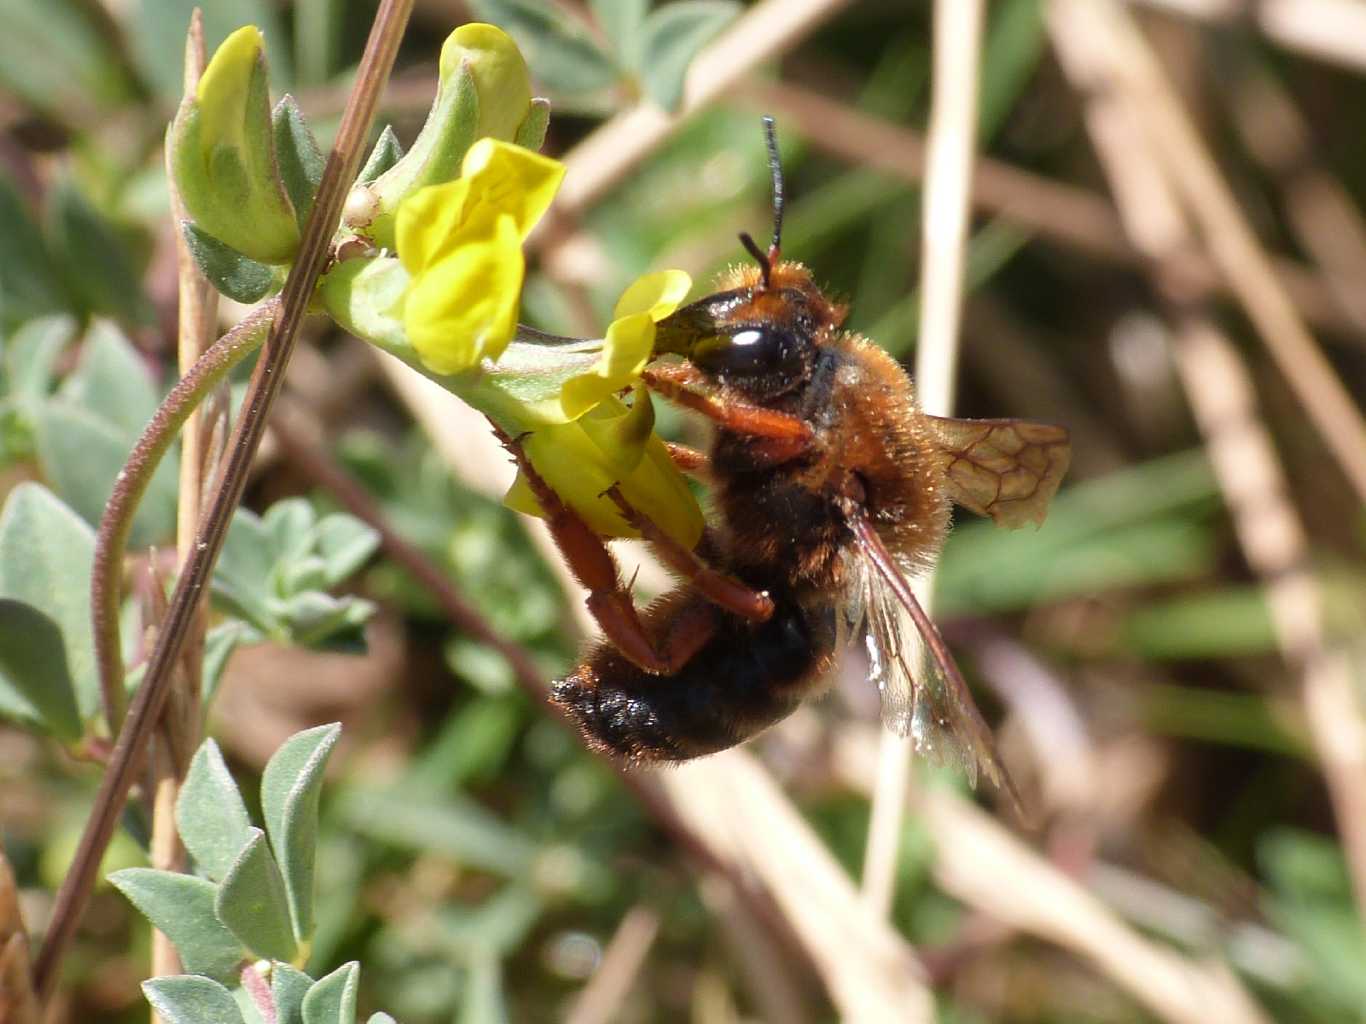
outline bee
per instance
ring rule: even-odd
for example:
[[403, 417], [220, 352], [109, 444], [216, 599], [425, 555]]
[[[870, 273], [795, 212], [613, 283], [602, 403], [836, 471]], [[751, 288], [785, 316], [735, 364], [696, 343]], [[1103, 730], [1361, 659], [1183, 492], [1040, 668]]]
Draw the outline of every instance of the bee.
[[589, 591], [588, 606], [605, 634], [571, 673], [553, 685], [551, 700], [576, 724], [588, 746], [633, 766], [683, 761], [730, 748], [760, 733], [826, 687], [840, 653], [853, 641], [862, 640], [887, 726], [912, 740], [920, 753], [961, 766], [974, 780], [978, 769], [1012, 793], [990, 734], [948, 649], [907, 582], [932, 567], [946, 539], [952, 502], [1009, 527], [1041, 521], [1069, 462], [1069, 438], [1064, 428], [1016, 420], [966, 420], [929, 416], [918, 407], [911, 379], [876, 343], [842, 328], [847, 309], [824, 294], [806, 266], [781, 259], [783, 183], [771, 118], [764, 118], [775, 202], [772, 242], [765, 252], [745, 233], [739, 237], [755, 262], [726, 272], [715, 293], [680, 309], [657, 325], [656, 357], [643, 373], [650, 391], [706, 417], [715, 427], [709, 453], [671, 445], [676, 464], [709, 485], [714, 515], [695, 550], [684, 549], [612, 489], [606, 493], [681, 582], [640, 613], [603, 540], [554, 494], [507, 437], [570, 568]]

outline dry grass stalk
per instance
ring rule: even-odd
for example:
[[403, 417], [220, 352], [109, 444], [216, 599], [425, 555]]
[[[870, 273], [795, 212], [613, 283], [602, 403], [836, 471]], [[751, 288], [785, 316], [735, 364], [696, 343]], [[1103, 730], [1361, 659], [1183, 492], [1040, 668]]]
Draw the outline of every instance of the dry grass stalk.
[[1136, 0], [1148, 6], [1204, 21], [1225, 22], [1236, 25], [1249, 18], [1270, 39], [1281, 45], [1313, 57], [1358, 69], [1366, 69], [1366, 7], [1357, 0], [1223, 0]]
[[[937, 416], [951, 414], [959, 347], [963, 277], [976, 137], [978, 83], [985, 5], [981, 0], [936, 0], [932, 46], [932, 94], [927, 139], [921, 267], [924, 302], [916, 354], [915, 383], [922, 409]], [[909, 740], [884, 731], [880, 745], [878, 782], [874, 791], [862, 881], [862, 892], [871, 907], [885, 915], [890, 909], [910, 776], [913, 747]], [[916, 581], [917, 596], [927, 611], [932, 608], [933, 575]]]
[[1210, 256], [1223, 273], [1311, 421], [1362, 500], [1366, 502], [1366, 421], [1298, 316], [1227, 185], [1151, 51], [1126, 10], [1113, 0], [1051, 0], [1047, 10], [1051, 34], [1059, 49], [1068, 51], [1069, 74], [1085, 94], [1115, 90], [1126, 98], [1128, 114], [1142, 127], [1145, 146], [1162, 166], [1177, 196], [1197, 227]]
[[915, 803], [940, 851], [933, 870], [937, 881], [946, 891], [1005, 924], [1077, 952], [1159, 1018], [1177, 1024], [1269, 1024], [1270, 1020], [1246, 993], [1228, 967], [1219, 960], [1197, 961], [1142, 938], [1079, 884], [1048, 863], [976, 807], [949, 791], [934, 789], [926, 792]]
[[1163, 272], [1168, 257], [1196, 244], [1179, 204], [1176, 168], [1158, 156], [1154, 138], [1146, 134], [1140, 110], [1148, 98], [1142, 93], [1092, 88], [1105, 39], [1098, 40], [1083, 22], [1072, 18], [1074, 4], [1056, 0], [1050, 25], [1065, 69], [1088, 94], [1087, 124], [1133, 239], [1152, 259], [1160, 287], [1176, 310], [1175, 359], [1248, 561], [1264, 579], [1273, 622], [1284, 657], [1298, 676], [1311, 734], [1332, 798], [1359, 906], [1366, 908], [1366, 718], [1356, 696], [1346, 656], [1329, 646], [1324, 634], [1321, 594], [1309, 566], [1307, 541], [1268, 432], [1259, 419], [1252, 382], [1236, 351], [1190, 297], [1172, 290]]
[[636, 905], [624, 916], [604, 951], [600, 964], [579, 995], [565, 1020], [565, 1024], [606, 1024], [615, 1019], [644, 964], [658, 932], [660, 922], [657, 913], [643, 905]]

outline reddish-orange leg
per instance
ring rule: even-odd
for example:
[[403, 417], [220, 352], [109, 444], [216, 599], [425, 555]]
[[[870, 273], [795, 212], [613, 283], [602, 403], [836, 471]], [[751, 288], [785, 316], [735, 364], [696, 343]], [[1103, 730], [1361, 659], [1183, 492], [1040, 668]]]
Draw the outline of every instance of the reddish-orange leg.
[[787, 461], [807, 452], [813, 439], [811, 429], [801, 420], [785, 413], [755, 405], [719, 392], [715, 384], [689, 363], [663, 363], [646, 369], [642, 377], [651, 390], [676, 403], [701, 413], [725, 430], [750, 436], [756, 439], [750, 451], [762, 455], [775, 464]]
[[673, 442], [666, 441], [665, 446], [672, 460], [680, 471], [705, 483], [711, 483], [713, 479], [710, 460], [707, 454], [694, 448]]
[[623, 496], [618, 487], [612, 486], [606, 493], [621, 511], [623, 516], [642, 536], [668, 566], [688, 580], [696, 591], [715, 605], [753, 622], [762, 622], [771, 617], [775, 606], [767, 593], [754, 590], [734, 578], [718, 572], [705, 564], [699, 557], [667, 534], [647, 516], [636, 509]]
[[543, 511], [553, 539], [576, 579], [589, 591], [586, 605], [613, 646], [626, 658], [644, 670], [654, 674], [672, 674], [678, 672], [715, 631], [715, 619], [707, 605], [673, 619], [658, 643], [652, 640], [638, 614], [628, 588], [622, 584], [615, 560], [603, 541], [574, 510], [567, 506], [532, 466], [518, 442], [494, 425], [494, 432], [506, 449], [512, 454]]

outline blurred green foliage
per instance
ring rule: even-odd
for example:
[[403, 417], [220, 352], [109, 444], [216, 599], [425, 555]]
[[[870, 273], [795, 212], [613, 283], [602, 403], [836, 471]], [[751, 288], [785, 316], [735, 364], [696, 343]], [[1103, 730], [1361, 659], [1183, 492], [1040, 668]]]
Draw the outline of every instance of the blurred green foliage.
[[[306, 721], [348, 719], [316, 819], [316, 922], [299, 928], [299, 874], [276, 845], [283, 818], [263, 799], [266, 834], [238, 884], [272, 884], [272, 857], [290, 917], [276, 914], [263, 956], [312, 938], [307, 969], [330, 1012], [354, 997], [362, 1018], [382, 1006], [406, 1023], [549, 1019], [564, 1014], [628, 909], [650, 907], [663, 924], [622, 1012], [622, 1020], [702, 1020], [699, 992], [718, 979], [753, 1019], [762, 1001], [722, 922], [702, 901], [688, 860], [652, 825], [618, 778], [524, 697], [502, 656], [447, 623], [428, 594], [284, 462], [262, 468], [218, 570], [207, 676], [216, 682], [231, 652], [268, 641], [322, 647], [296, 676], [233, 677], [232, 687], [273, 698], [245, 717], [210, 720], [228, 752], [215, 781], [252, 794], [265, 764], [253, 735], [282, 740]], [[1082, 824], [1099, 855], [1188, 895], [1221, 924], [1200, 954], [1220, 951], [1249, 922], [1271, 937], [1235, 964], [1277, 1020], [1355, 1020], [1366, 1001], [1366, 941], [1290, 674], [1280, 658], [1261, 589], [1242, 556], [1204, 451], [1167, 372], [1134, 379], [1114, 358], [1116, 324], [1152, 303], [1143, 274], [1036, 240], [1002, 218], [973, 226], [961, 412], [1079, 422], [1076, 469], [1043, 529], [1005, 535], [980, 522], [959, 522], [942, 559], [937, 608], [953, 639], [985, 628], [1024, 644], [1045, 664], [1112, 768], [1117, 805]], [[31, 729], [2, 732], [0, 838], [27, 894], [58, 882], [96, 779], [94, 767], [63, 755], [99, 733], [86, 592], [93, 529], [126, 453], [168, 386], [174, 363], [162, 136], [179, 94], [187, 1], [159, 0], [104, 6], [65, 0], [0, 0], [3, 161], [0, 196], [0, 714]], [[514, 516], [454, 478], [373, 378], [355, 386], [327, 370], [311, 392], [327, 446], [379, 503], [392, 527], [436, 563], [501, 634], [527, 648], [548, 678], [570, 665], [577, 645], [559, 582]], [[569, 335], [603, 324], [624, 285], [647, 269], [683, 265], [701, 279], [742, 257], [733, 235], [768, 224], [768, 174], [753, 109], [730, 99], [694, 117], [582, 218], [584, 268], [572, 281], [548, 262], [528, 279], [524, 318]], [[546, 150], [561, 154], [637, 98], [676, 108], [687, 59], [742, 11], [738, 3], [476, 0], [470, 7], [516, 34], [555, 109]], [[917, 339], [919, 192], [900, 179], [838, 160], [779, 121], [790, 196], [785, 247], [851, 303], [850, 325], [905, 357]], [[942, 1019], [1045, 1022], [1146, 1020], [1096, 972], [1033, 940], [979, 943], [974, 919], [933, 883], [934, 837], [912, 820], [902, 842], [894, 923], [944, 967]], [[1047, 52], [1038, 0], [1004, 0], [992, 7], [981, 95], [980, 133], [991, 156], [1090, 190], [1100, 186], [1075, 106]], [[779, 72], [890, 122], [924, 126], [929, 55], [928, 10], [861, 2], [788, 51]], [[263, 26], [275, 87], [291, 89], [327, 144], [374, 5], [299, 0], [206, 5], [208, 46], [247, 20]], [[1342, 637], [1360, 642], [1366, 569], [1366, 516], [1321, 457], [1256, 346], [1246, 345], [1318, 557], [1333, 572], [1329, 611]], [[107, 889], [97, 896], [65, 981], [69, 1020], [143, 1020], [135, 982], [146, 975], [147, 925]], [[1312, 107], [1325, 162], [1354, 196], [1366, 196], [1366, 162], [1345, 139], [1366, 96], [1362, 81], [1234, 35], [1219, 44], [1270, 68]], [[867, 836], [868, 799], [835, 770], [822, 745], [798, 745], [789, 787], [836, 857], [856, 875]], [[156, 479], [133, 528], [138, 571], [173, 541], [176, 473], [169, 463]], [[1247, 184], [1267, 242], [1292, 253], [1271, 183], [1219, 129], [1211, 133], [1234, 180]], [[362, 640], [402, 651], [377, 692], [351, 693], [332, 657]], [[448, 24], [426, 12], [406, 38], [399, 75], [431, 82]], [[834, 1019], [798, 954], [778, 941], [779, 961], [811, 1020]], [[1326, 337], [1329, 352], [1357, 394], [1366, 379], [1359, 338]], [[831, 733], [868, 709], [842, 691], [810, 712]], [[383, 116], [411, 143], [425, 107], [395, 91]], [[130, 584], [127, 648], [137, 656], [150, 587]], [[1189, 82], [1219, 125], [1222, 84], [1197, 62]], [[696, 444], [696, 424], [661, 406], [660, 424]], [[1125, 771], [1152, 773], [1151, 790], [1128, 794]], [[1010, 331], [982, 331], [972, 310], [990, 310]], [[346, 343], [320, 337], [323, 353], [346, 365]], [[238, 939], [271, 922], [218, 922]], [[226, 876], [191, 849], [211, 888]], [[758, 743], [782, 766], [786, 737]], [[976, 682], [970, 639], [960, 649]], [[125, 838], [116, 860], [138, 856]]]

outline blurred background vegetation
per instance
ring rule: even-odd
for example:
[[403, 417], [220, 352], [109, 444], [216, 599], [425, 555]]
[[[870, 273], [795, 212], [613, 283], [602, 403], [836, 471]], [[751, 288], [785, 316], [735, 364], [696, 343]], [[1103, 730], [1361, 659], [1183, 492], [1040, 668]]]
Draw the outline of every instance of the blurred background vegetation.
[[[1073, 430], [1074, 467], [1045, 528], [1008, 535], [966, 520], [955, 529], [938, 574], [938, 615], [1000, 736], [1006, 760], [1045, 810], [1028, 862], [1108, 906], [1126, 939], [1192, 964], [1223, 957], [1268, 1018], [1291, 1021], [1360, 1020], [1366, 1003], [1366, 936], [1350, 882], [1351, 816], [1335, 817], [1303, 679], [1305, 651], [1287, 651], [1267, 598], [1268, 575], [1223, 494], [1218, 422], [1199, 417], [1199, 388], [1223, 383], [1177, 370], [1185, 317], [1215, 324], [1256, 391], [1248, 422], [1266, 427], [1287, 477], [1278, 509], [1302, 520], [1332, 651], [1359, 697], [1366, 611], [1366, 515], [1210, 253], [1196, 240], [1177, 261], [1142, 252], [1120, 220], [1075, 81], [1058, 59], [1043, 0], [998, 0], [988, 8], [978, 125], [985, 166], [970, 238], [958, 413], [1062, 422]], [[651, 1021], [828, 1021], [838, 1014], [822, 973], [762, 888], [703, 869], [612, 771], [519, 690], [506, 657], [450, 622], [424, 587], [381, 553], [346, 583], [349, 595], [374, 603], [362, 653], [262, 643], [236, 649], [208, 719], [236, 772], [249, 779], [291, 731], [335, 719], [346, 727], [323, 800], [317, 966], [363, 961], [362, 1004], [409, 1023], [500, 1020]], [[762, 16], [778, 52], [755, 49], [734, 87], [663, 132], [647, 117], [639, 160], [580, 145], [626, 124], [636, 103], [678, 105], [662, 46], [643, 64], [621, 40], [635, 2], [420, 0], [379, 116], [409, 142], [430, 103], [440, 42], [463, 19], [495, 20], [516, 33], [554, 113], [545, 149], [593, 184], [537, 238], [522, 319], [558, 334], [593, 335], [624, 285], [648, 269], [683, 266], [700, 282], [739, 257], [736, 230], [765, 231], [770, 190], [757, 114], [777, 115], [790, 196], [784, 249], [851, 304], [850, 325], [907, 359], [917, 344], [922, 142], [929, 101], [932, 5], [880, 1], [706, 6], [706, 16], [658, 29], [662, 40], [722, 38]], [[176, 275], [161, 141], [179, 95], [189, 0], [0, 0], [0, 501], [24, 480], [40, 480], [93, 525], [125, 451], [175, 374]], [[1131, 9], [1342, 384], [1366, 396], [1365, 250], [1359, 208], [1366, 199], [1366, 42], [1315, 49], [1313, 25], [1342, 6], [1305, 0], [1299, 36], [1255, 20], [1199, 21], [1197, 3], [1134, 3]], [[256, 513], [297, 496], [319, 517], [341, 506], [315, 472], [318, 453], [336, 459], [502, 636], [528, 651], [547, 679], [569, 667], [582, 636], [559, 571], [499, 501], [481, 465], [435, 446], [406, 392], [367, 348], [311, 323], [286, 385], [301, 443], [267, 443], [248, 494]], [[1110, 932], [1087, 938], [953, 881], [952, 862], [973, 856], [913, 809], [901, 835], [892, 923], [921, 959], [944, 1021], [1107, 1022], [1214, 1018], [1163, 1013], [1104, 951], [1118, 949]], [[837, 861], [856, 879], [863, 868], [877, 745], [875, 696], [854, 669], [835, 691], [753, 745]], [[27, 927], [40, 935], [99, 774], [28, 731], [0, 724], [0, 843], [15, 868]], [[353, 0], [206, 0], [208, 45], [246, 21], [264, 28], [275, 91], [291, 91], [327, 144], [375, 8]], [[149, 926], [109, 887], [97, 892], [67, 966], [55, 1020], [143, 1020]], [[174, 543], [174, 472], [150, 493], [133, 542], [142, 552]], [[697, 426], [658, 404], [664, 432], [696, 443]], [[108, 868], [144, 862], [137, 840], [122, 836]], [[1366, 788], [1366, 767], [1350, 751], [1338, 786]], [[1317, 187], [1338, 200], [1328, 221], [1305, 214]], [[585, 985], [610, 969], [611, 998], [579, 1001]]]

